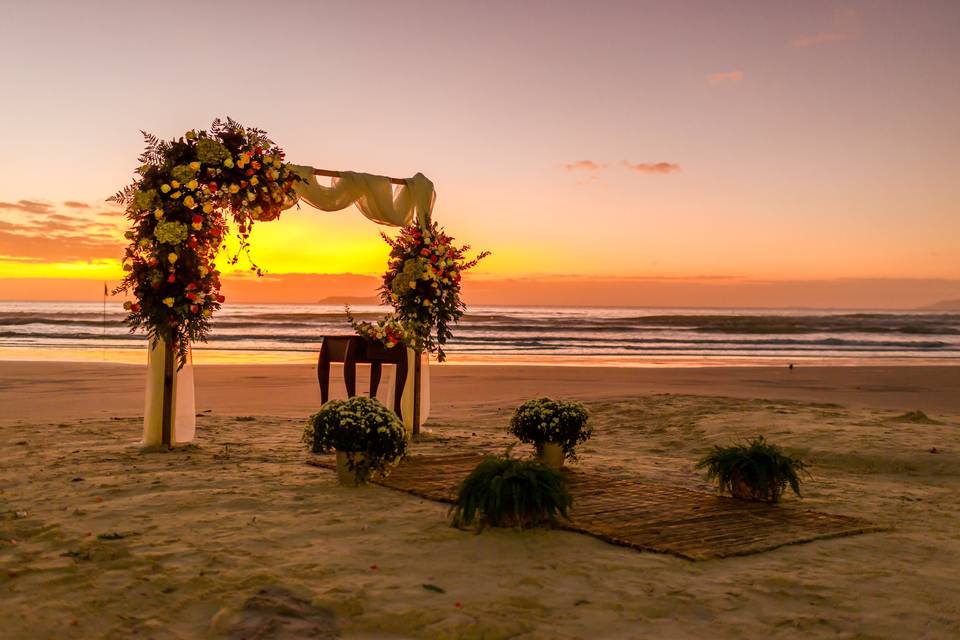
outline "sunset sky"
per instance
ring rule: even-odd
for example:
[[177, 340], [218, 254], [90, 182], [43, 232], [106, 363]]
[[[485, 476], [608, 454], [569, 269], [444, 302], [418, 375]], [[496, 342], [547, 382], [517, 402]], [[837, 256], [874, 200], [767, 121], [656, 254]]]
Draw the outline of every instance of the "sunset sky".
[[[771, 304], [771, 283], [784, 283], [776, 304], [907, 306], [960, 294], [960, 2], [237, 2], [35, 2], [6, 6], [0, 26], [0, 120], [3, 124], [0, 182], [0, 298], [86, 298], [78, 284], [118, 280], [124, 222], [103, 200], [130, 180], [141, 146], [140, 128], [170, 138], [224, 115], [266, 129], [296, 163], [406, 177], [422, 171], [438, 186], [436, 217], [458, 239], [495, 252], [474, 277], [487, 299], [522, 297], [532, 283], [603, 282], [610, 299], [545, 287], [544, 302], [703, 304], [724, 300], [723, 287], [737, 288], [736, 304]], [[260, 286], [264, 299], [315, 300], [341, 290], [322, 286], [319, 280], [283, 274], [378, 274], [387, 254], [376, 227], [353, 210], [325, 214], [305, 206], [254, 232], [255, 257], [273, 276], [274, 294]], [[783, 296], [812, 288], [831, 294]]]

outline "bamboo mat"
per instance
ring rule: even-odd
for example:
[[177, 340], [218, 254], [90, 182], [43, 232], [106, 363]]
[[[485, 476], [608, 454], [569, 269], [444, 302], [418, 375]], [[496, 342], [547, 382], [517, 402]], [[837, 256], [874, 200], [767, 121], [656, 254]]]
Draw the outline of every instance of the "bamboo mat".
[[[669, 485], [621, 478], [591, 471], [565, 470], [573, 500], [570, 522], [561, 520], [559, 528], [588, 534], [611, 543], [636, 549], [670, 554], [690, 560], [706, 560], [759, 553], [787, 545], [884, 530], [864, 520], [803, 509], [789, 504], [775, 505], [738, 500]], [[455, 502], [458, 485], [484, 457], [477, 453], [407, 456], [387, 477], [372, 480], [377, 484], [432, 500], [449, 503]], [[335, 467], [334, 456], [318, 456], [307, 462], [312, 465], [331, 469]]]

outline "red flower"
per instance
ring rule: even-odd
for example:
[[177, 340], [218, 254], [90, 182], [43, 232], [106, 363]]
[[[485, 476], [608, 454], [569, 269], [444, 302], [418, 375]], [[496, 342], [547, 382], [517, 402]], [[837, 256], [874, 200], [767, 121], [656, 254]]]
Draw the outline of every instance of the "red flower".
[[225, 296], [221, 295], [218, 294], [216, 297], [216, 301], [219, 303], [223, 303], [225, 300]]
[[131, 312], [135, 313], [139, 312], [141, 308], [139, 304], [140, 303], [133, 303], [130, 308]]
[[203, 222], [203, 217], [199, 215], [193, 215], [192, 218], [192, 223], [197, 224], [199, 224]]
[[425, 257], [430, 255], [430, 251], [427, 249], [425, 248], [420, 251], [421, 255]]
[[217, 191], [218, 187], [218, 185], [214, 182], [212, 182], [207, 185], [207, 188], [212, 192], [213, 192]]
[[195, 314], [199, 312], [199, 306], [195, 304], [191, 305], [190, 306], [190, 311]]
[[168, 276], [167, 281], [169, 283], [174, 283], [176, 280], [175, 274], [172, 274], [172, 273]]

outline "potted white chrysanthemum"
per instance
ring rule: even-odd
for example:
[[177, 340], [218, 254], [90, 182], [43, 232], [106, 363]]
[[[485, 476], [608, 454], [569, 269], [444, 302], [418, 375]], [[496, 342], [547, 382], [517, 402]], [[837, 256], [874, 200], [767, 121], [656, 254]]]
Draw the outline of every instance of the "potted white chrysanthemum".
[[575, 447], [591, 437], [593, 428], [587, 426], [588, 414], [584, 406], [576, 402], [553, 401], [547, 397], [526, 402], [516, 409], [510, 423], [510, 430], [521, 442], [534, 444], [538, 457], [553, 468], [560, 469], [565, 459], [576, 459]]
[[386, 474], [391, 466], [404, 456], [406, 448], [406, 432], [402, 423], [396, 415], [377, 400], [362, 395], [343, 400], [332, 400], [323, 405], [319, 412], [311, 416], [304, 431], [303, 440], [313, 453], [337, 452], [337, 479], [343, 486], [357, 486], [366, 482], [372, 473]]

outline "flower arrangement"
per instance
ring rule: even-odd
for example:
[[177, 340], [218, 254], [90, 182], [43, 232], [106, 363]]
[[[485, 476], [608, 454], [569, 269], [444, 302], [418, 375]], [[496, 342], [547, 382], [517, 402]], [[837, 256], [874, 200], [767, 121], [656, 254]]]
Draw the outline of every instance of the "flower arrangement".
[[441, 362], [445, 359], [443, 346], [452, 334], [450, 326], [460, 320], [466, 308], [460, 296], [460, 283], [462, 274], [490, 254], [486, 250], [470, 261], [466, 256], [469, 246], [459, 246], [435, 223], [426, 223], [423, 229], [415, 224], [402, 228], [396, 240], [381, 234], [391, 248], [388, 266], [380, 290], [381, 300], [395, 308], [394, 318], [413, 338], [413, 347], [419, 351], [436, 351]]
[[716, 446], [697, 463], [696, 468], [705, 469], [707, 480], [716, 482], [720, 491], [729, 493], [732, 497], [775, 503], [779, 501], [788, 486], [796, 495], [800, 497], [801, 474], [806, 473], [806, 464], [799, 459], [787, 455], [777, 446], [767, 442], [761, 435], [748, 442], [725, 447]]
[[[264, 130], [244, 127], [230, 118], [214, 121], [209, 131], [192, 130], [176, 140], [165, 141], [145, 132], [146, 148], [139, 160], [141, 164], [135, 180], [110, 200], [124, 206], [131, 226], [124, 236], [130, 241], [123, 260], [124, 279], [114, 293], [130, 292], [137, 300], [124, 303], [131, 332], [143, 328], [152, 341], [167, 340], [176, 345], [180, 366], [184, 365], [189, 342], [206, 340], [211, 316], [222, 304], [220, 273], [214, 260], [221, 248], [231, 220], [236, 226], [241, 248], [230, 260], [236, 264], [240, 251], [249, 252], [248, 237], [255, 221], [273, 220], [296, 200], [294, 185], [300, 179], [284, 161], [284, 152], [268, 139]], [[251, 263], [251, 268], [260, 276], [261, 270]]]
[[416, 347], [416, 335], [408, 329], [400, 319], [393, 313], [387, 314], [384, 318], [373, 323], [365, 321], [357, 321], [353, 316], [348, 305], [346, 311], [349, 322], [357, 334], [373, 342], [378, 343], [389, 349], [401, 344], [411, 347]]
[[510, 430], [521, 442], [535, 444], [538, 454], [542, 454], [543, 444], [550, 443], [561, 445], [565, 457], [576, 460], [575, 447], [589, 439], [592, 434], [592, 427], [587, 426], [588, 416], [587, 410], [582, 404], [575, 402], [554, 401], [548, 398], [541, 398], [525, 402], [517, 408], [510, 422]]
[[334, 450], [348, 453], [348, 463], [351, 470], [355, 470], [361, 482], [374, 472], [386, 474], [390, 466], [402, 458], [406, 450], [406, 432], [403, 425], [395, 414], [375, 399], [364, 396], [356, 396], [345, 400], [332, 400], [323, 405], [319, 412], [310, 417], [304, 431], [302, 440], [313, 453], [325, 453]]

